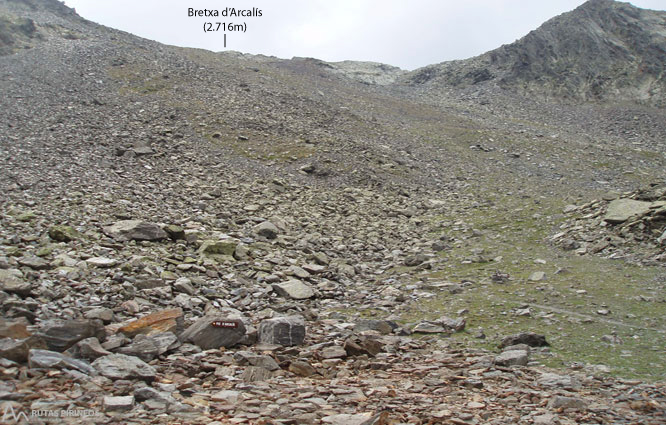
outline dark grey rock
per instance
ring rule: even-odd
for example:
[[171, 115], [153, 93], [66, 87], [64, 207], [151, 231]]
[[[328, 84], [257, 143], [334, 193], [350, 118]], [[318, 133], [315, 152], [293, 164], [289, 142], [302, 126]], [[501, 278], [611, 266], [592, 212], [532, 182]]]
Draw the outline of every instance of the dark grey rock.
[[548, 407], [551, 409], [568, 409], [581, 410], [586, 409], [588, 405], [587, 401], [581, 398], [577, 397], [570, 397], [558, 395], [554, 395], [548, 403]]
[[8, 359], [15, 362], [22, 363], [28, 361], [29, 351], [34, 348], [38, 348], [43, 349], [47, 348], [46, 343], [42, 338], [33, 335], [27, 338], [21, 339], [6, 338], [0, 339], [0, 357]]
[[61, 369], [74, 369], [79, 371], [88, 375], [97, 375], [96, 370], [88, 363], [82, 360], [72, 358], [57, 352], [39, 349], [30, 349], [29, 354], [28, 363], [30, 368]]
[[395, 322], [384, 320], [374, 320], [368, 319], [366, 320], [361, 320], [355, 324], [354, 328], [353, 328], [355, 332], [361, 332], [371, 330], [379, 332], [385, 335], [389, 334], [398, 326]]
[[531, 332], [525, 332], [508, 336], [503, 339], [500, 345], [500, 348], [521, 344], [525, 344], [531, 347], [536, 347], [549, 346], [545, 336], [541, 335]]
[[246, 365], [250, 365], [264, 368], [270, 371], [274, 371], [280, 369], [279, 365], [273, 357], [266, 355], [261, 355], [246, 351], [241, 351], [234, 353], [234, 359], [236, 363], [242, 366]]
[[269, 344], [276, 344], [284, 346], [291, 346], [303, 344], [306, 333], [305, 323], [303, 318], [298, 316], [292, 316], [290, 317], [281, 317], [264, 320], [260, 324], [258, 334], [260, 343]]
[[103, 347], [102, 347], [98, 339], [94, 337], [89, 337], [78, 342], [67, 350], [64, 352], [72, 357], [93, 360], [110, 354], [112, 354]]
[[49, 349], [53, 351], [61, 352], [66, 350], [82, 339], [95, 337], [102, 342], [107, 334], [101, 320], [93, 319], [91, 320], [69, 320], [65, 321], [59, 320], [52, 320], [41, 323], [38, 334], [45, 340]]
[[176, 335], [171, 332], [165, 332], [148, 336], [140, 334], [135, 337], [131, 344], [120, 348], [116, 352], [137, 357], [147, 362], [152, 360], [158, 356], [178, 347], [180, 343]]
[[279, 229], [272, 222], [268, 221], [264, 221], [253, 228], [253, 232], [259, 236], [263, 237], [267, 239], [275, 239], [279, 233]]
[[245, 334], [246, 329], [242, 320], [219, 315], [205, 316], [198, 320], [183, 332], [178, 338], [184, 342], [190, 342], [204, 349], [208, 349], [233, 346], [239, 343]]
[[527, 365], [528, 361], [528, 352], [524, 350], [513, 350], [509, 351], [505, 351], [495, 357], [495, 364], [499, 366], [513, 366], [518, 365], [523, 366]]
[[92, 366], [102, 375], [111, 379], [132, 379], [153, 380], [156, 375], [156, 370], [151, 366], [144, 362], [139, 358], [122, 354], [112, 354], [93, 361]]
[[114, 317], [114, 313], [112, 309], [108, 308], [94, 308], [94, 309], [87, 311], [84, 315], [85, 318], [90, 319], [97, 319], [101, 320], [105, 323], [109, 323], [113, 321]]
[[383, 351], [383, 344], [375, 338], [364, 336], [357, 337], [351, 337], [344, 341], [344, 349], [348, 356], [357, 356], [366, 355], [372, 357]]

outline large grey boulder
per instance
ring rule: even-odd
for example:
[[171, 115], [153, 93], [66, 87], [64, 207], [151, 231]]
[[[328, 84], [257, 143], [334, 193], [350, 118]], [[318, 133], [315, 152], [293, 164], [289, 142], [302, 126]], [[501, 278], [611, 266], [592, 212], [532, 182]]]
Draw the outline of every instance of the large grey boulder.
[[107, 334], [104, 327], [102, 321], [95, 319], [92, 320], [53, 320], [44, 322], [40, 325], [40, 329], [37, 334], [43, 338], [48, 346], [49, 350], [60, 352], [64, 351], [71, 347], [78, 342], [86, 338], [95, 337], [102, 342]]
[[272, 289], [278, 294], [282, 296], [298, 300], [312, 298], [315, 294], [314, 289], [309, 285], [297, 279], [293, 279], [286, 282], [274, 284], [272, 285]]
[[171, 332], [165, 332], [149, 336], [140, 334], [135, 337], [132, 343], [126, 346], [119, 348], [117, 352], [124, 354], [138, 357], [145, 361], [150, 361], [171, 349], [176, 348], [181, 344], [175, 334]]
[[21, 296], [29, 296], [31, 293], [31, 284], [25, 280], [22, 272], [17, 269], [0, 269], [0, 290], [10, 293], [14, 293]]
[[260, 323], [258, 334], [259, 343], [272, 344], [276, 344], [284, 346], [292, 346], [302, 344], [305, 338], [306, 331], [304, 319], [298, 316], [293, 316], [289, 317], [281, 317], [265, 320]]
[[92, 366], [102, 375], [111, 379], [134, 379], [153, 380], [156, 375], [156, 371], [153, 367], [136, 357], [123, 354], [112, 354], [93, 361]]
[[527, 365], [528, 361], [528, 352], [525, 350], [508, 350], [510, 351], [505, 351], [495, 357], [495, 364], [499, 366], [514, 366], [518, 365], [523, 366]]
[[37, 349], [31, 349], [29, 353], [28, 363], [30, 368], [61, 369], [74, 369], [79, 371], [88, 375], [95, 375], [96, 371], [90, 364], [82, 360], [72, 358], [60, 353], [47, 350]]
[[274, 239], [278, 236], [279, 231], [278, 227], [273, 224], [273, 223], [269, 221], [265, 221], [253, 227], [253, 232], [259, 236], [263, 237], [267, 239]]
[[606, 214], [603, 220], [611, 224], [620, 224], [634, 217], [638, 218], [648, 213], [652, 204], [649, 202], [638, 201], [630, 199], [615, 199], [608, 206]]
[[239, 343], [245, 334], [246, 330], [243, 321], [238, 318], [232, 318], [222, 315], [209, 315], [201, 318], [184, 331], [179, 338], [182, 342], [190, 342], [200, 347], [204, 350], [223, 347], [230, 347]]
[[121, 241], [137, 240], [142, 241], [152, 241], [166, 239], [168, 235], [159, 225], [152, 223], [144, 222], [140, 220], [124, 220], [116, 223], [103, 229], [104, 233], [116, 240]]

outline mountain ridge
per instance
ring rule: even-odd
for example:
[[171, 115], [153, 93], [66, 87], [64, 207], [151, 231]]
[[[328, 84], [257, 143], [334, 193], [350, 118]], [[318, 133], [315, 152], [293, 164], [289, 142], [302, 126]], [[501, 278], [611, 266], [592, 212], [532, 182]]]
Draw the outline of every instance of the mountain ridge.
[[[429, 90], [474, 86], [480, 88], [491, 86], [526, 94], [530, 93], [570, 101], [626, 101], [663, 107], [666, 90], [666, 75], [662, 59], [666, 52], [666, 12], [638, 8], [626, 3], [610, 0], [589, 0], [575, 9], [552, 18], [514, 43], [507, 44], [472, 58], [443, 62], [408, 71], [386, 64], [354, 61], [328, 62], [312, 59], [328, 68], [331, 72], [365, 84], [427, 86]], [[59, 0], [31, 0], [27, 2], [8, 0], [8, 3], [21, 4], [36, 11], [41, 7], [65, 19], [76, 17], [80, 23], [87, 22]], [[5, 21], [5, 33], [19, 30], [17, 43], [24, 46], [29, 45], [33, 38], [39, 38], [39, 33], [27, 23], [23, 23], [25, 32], [21, 33], [21, 24]], [[0, 55], [3, 50], [9, 52], [11, 33], [0, 38]], [[0, 35], [4, 29], [0, 21]], [[291, 60], [304, 60], [296, 57]]]
[[662, 60], [666, 53], [666, 12], [639, 9], [629, 4], [610, 0], [590, 0], [577, 8], [549, 20], [517, 41], [469, 59], [431, 65], [415, 71], [405, 77], [406, 83], [414, 85], [429, 84], [432, 89], [442, 85], [461, 87], [494, 84], [505, 89], [582, 101], [631, 101], [663, 107], [666, 90], [666, 76]]

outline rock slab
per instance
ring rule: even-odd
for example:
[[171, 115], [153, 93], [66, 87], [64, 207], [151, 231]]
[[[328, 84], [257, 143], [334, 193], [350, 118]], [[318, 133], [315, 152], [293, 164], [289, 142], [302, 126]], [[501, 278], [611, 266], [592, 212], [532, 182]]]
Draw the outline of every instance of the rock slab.
[[649, 202], [638, 201], [630, 199], [615, 199], [608, 206], [606, 214], [603, 220], [611, 224], [619, 224], [624, 222], [633, 217], [639, 217], [648, 213], [652, 204]]
[[100, 320], [95, 319], [91, 320], [69, 320], [65, 321], [57, 320], [53, 320], [42, 323], [38, 335], [42, 337], [50, 350], [60, 352], [64, 351], [71, 347], [78, 342], [86, 338], [95, 337], [101, 341], [105, 340], [106, 332], [103, 324]]
[[104, 233], [116, 240], [121, 241], [137, 240], [140, 241], [153, 241], [165, 239], [169, 236], [159, 225], [152, 223], [144, 222], [140, 220], [123, 220], [116, 223], [103, 229]]
[[313, 289], [310, 285], [306, 284], [299, 280], [293, 279], [286, 282], [272, 285], [273, 290], [278, 294], [282, 296], [298, 300], [312, 298], [315, 294]]
[[93, 361], [92, 366], [102, 375], [111, 379], [130, 379], [153, 380], [156, 375], [156, 371], [153, 367], [136, 357], [123, 354], [112, 354]]

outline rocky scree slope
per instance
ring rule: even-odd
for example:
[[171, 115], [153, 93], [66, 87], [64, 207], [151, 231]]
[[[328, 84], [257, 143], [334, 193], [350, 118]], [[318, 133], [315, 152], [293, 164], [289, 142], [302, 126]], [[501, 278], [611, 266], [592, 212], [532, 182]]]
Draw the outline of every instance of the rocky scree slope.
[[[442, 272], [451, 266], [441, 254], [455, 246], [472, 247], [484, 233], [459, 220], [462, 211], [473, 212], [491, 204], [480, 188], [510, 169], [517, 173], [494, 183], [527, 198], [562, 186], [546, 182], [566, 169], [541, 165], [543, 160], [565, 157], [566, 149], [579, 143], [532, 124], [499, 139], [505, 128], [467, 115], [483, 115], [485, 106], [456, 100], [448, 111], [396, 95], [391, 87], [355, 83], [344, 75], [331, 75], [311, 60], [284, 60], [168, 47], [84, 21], [56, 1], [0, 2], [9, 22], [29, 23], [29, 32], [12, 26], [13, 53], [0, 57], [2, 148], [0, 252], [2, 381], [0, 399], [18, 410], [94, 409], [100, 416], [70, 419], [75, 423], [323, 423], [346, 424], [426, 423], [581, 423], [661, 423], [664, 416], [664, 385], [607, 377], [603, 367], [581, 364], [554, 371], [538, 365], [553, 353], [529, 332], [497, 346], [505, 335], [488, 332], [493, 349], [472, 349], [457, 341], [437, 337], [464, 332], [468, 312], [440, 312], [434, 320], [400, 321], [400, 312], [418, 309], [422, 300], [439, 291], [454, 294], [472, 283], [412, 278], [417, 274]], [[572, 181], [583, 182], [597, 175], [585, 169], [585, 159], [570, 160], [581, 170], [569, 173]], [[566, 143], [554, 155], [537, 139]], [[366, 320], [359, 311], [375, 311], [383, 320]], [[442, 231], [443, 222], [464, 236], [450, 237]], [[645, 167], [646, 179], [659, 160], [652, 158]]]

